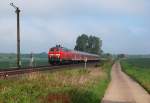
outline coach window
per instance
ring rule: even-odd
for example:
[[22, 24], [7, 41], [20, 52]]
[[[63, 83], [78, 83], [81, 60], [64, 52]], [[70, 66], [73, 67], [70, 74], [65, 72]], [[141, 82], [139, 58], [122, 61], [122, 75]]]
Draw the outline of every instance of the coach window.
[[66, 48], [63, 48], [63, 51], [70, 51]]

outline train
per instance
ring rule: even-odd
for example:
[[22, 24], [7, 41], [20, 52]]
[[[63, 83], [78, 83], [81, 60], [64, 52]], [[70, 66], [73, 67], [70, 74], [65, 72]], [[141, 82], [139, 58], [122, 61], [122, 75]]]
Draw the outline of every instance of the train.
[[48, 56], [49, 63], [53, 65], [56, 64], [60, 64], [73, 63], [88, 62], [98, 61], [100, 60], [100, 56], [98, 55], [85, 52], [78, 51], [74, 50], [71, 50], [67, 48], [63, 47], [59, 45], [56, 45], [56, 46], [49, 49]]

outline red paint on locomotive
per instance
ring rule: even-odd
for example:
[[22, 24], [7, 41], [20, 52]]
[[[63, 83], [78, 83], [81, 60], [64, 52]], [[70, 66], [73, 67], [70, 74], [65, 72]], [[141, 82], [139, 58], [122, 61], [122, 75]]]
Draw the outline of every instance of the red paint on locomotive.
[[98, 61], [100, 59], [99, 55], [97, 55], [89, 53], [77, 51], [71, 50], [68, 49], [60, 46], [55, 46], [57, 47], [54, 47], [50, 49], [48, 55], [50, 65], [51, 64], [59, 64], [68, 63], [77, 62], [81, 62], [85, 61], [86, 58], [87, 60], [88, 61]]

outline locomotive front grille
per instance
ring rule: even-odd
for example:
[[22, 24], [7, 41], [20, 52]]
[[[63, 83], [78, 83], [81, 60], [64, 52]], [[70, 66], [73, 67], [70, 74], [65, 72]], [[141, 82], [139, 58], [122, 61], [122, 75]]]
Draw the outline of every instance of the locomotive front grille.
[[61, 59], [58, 57], [51, 57], [50, 60], [53, 61], [59, 61]]

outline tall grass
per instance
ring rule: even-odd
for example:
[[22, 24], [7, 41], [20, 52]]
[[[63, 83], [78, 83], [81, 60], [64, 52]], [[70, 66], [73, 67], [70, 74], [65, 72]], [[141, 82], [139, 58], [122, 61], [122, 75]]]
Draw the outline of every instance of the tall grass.
[[112, 64], [109, 62], [105, 62], [102, 70], [101, 67], [100, 67], [89, 69], [83, 69], [69, 70], [59, 71], [51, 73], [47, 72], [48, 73], [32, 73], [16, 79], [0, 80], [0, 102], [5, 103], [99, 103], [101, 100], [104, 94], [106, 89], [109, 82], [109, 72]]

